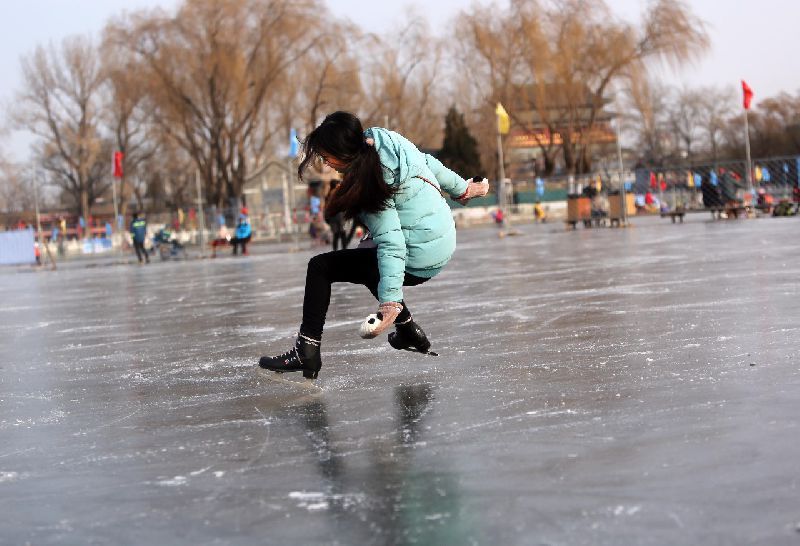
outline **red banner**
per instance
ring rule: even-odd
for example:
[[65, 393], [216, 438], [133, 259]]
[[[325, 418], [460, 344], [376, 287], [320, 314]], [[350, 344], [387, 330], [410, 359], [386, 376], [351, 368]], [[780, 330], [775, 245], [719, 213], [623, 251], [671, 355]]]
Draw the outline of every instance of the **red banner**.
[[745, 110], [750, 110], [751, 102], [753, 98], [754, 94], [752, 90], [744, 80], [742, 80], [743, 100], [743, 105]]
[[123, 178], [123, 160], [124, 154], [120, 151], [115, 151], [113, 155], [113, 176], [117, 178]]

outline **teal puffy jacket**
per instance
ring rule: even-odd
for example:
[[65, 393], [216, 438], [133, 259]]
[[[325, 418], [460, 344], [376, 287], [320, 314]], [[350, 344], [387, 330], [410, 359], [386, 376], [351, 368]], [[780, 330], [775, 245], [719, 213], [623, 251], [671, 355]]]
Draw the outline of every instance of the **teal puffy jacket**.
[[399, 188], [385, 210], [375, 213], [363, 213], [360, 217], [369, 230], [377, 247], [380, 277], [378, 295], [381, 303], [393, 301], [398, 302], [403, 299], [402, 286], [406, 272], [419, 277], [430, 278], [436, 275], [450, 259], [456, 247], [456, 231], [450, 208], [435, 186], [439, 187], [455, 199], [466, 192], [468, 183], [432, 156], [422, 153], [409, 141], [398, 133], [380, 128], [370, 128], [365, 131], [365, 138], [372, 138], [384, 169], [384, 179], [387, 184]]

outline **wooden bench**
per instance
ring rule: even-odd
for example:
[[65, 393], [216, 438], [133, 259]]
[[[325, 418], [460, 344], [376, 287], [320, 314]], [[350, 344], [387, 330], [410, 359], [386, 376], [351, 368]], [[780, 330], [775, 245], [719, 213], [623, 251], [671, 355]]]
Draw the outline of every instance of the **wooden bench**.
[[677, 208], [672, 211], [661, 212], [660, 215], [663, 218], [670, 217], [673, 223], [676, 223], [676, 219], [680, 219], [680, 223], [683, 223], [683, 219], [686, 214], [695, 213], [711, 213], [713, 219], [721, 219], [721, 215], [724, 211], [730, 217], [731, 213], [737, 218], [739, 212], [748, 212], [750, 207], [742, 206], [711, 207], [692, 209]]
[[728, 205], [724, 207], [724, 211], [729, 219], [732, 215], [734, 218], [738, 218], [741, 213], [744, 217], [748, 217], [752, 207], [745, 205]]
[[660, 212], [661, 218], [670, 217], [672, 222], [672, 223], [676, 223], [676, 218], [680, 219], [680, 223], [683, 223], [683, 218], [687, 211], [683, 209], [677, 209], [673, 211]]

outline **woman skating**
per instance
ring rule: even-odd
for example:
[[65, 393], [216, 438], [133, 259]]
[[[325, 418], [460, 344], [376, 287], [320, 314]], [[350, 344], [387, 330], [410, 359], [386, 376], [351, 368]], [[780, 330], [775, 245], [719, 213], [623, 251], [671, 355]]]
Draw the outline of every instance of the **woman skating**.
[[371, 128], [364, 131], [358, 118], [346, 112], [336, 112], [328, 116], [304, 141], [304, 159], [299, 168], [301, 178], [309, 162], [320, 159], [342, 174], [342, 181], [328, 198], [325, 213], [333, 215], [342, 211], [347, 218], [358, 218], [368, 229], [375, 247], [338, 250], [315, 256], [309, 261], [306, 280], [302, 322], [294, 348], [280, 356], [260, 358], [259, 366], [263, 369], [281, 372], [302, 371], [305, 378], [316, 378], [321, 367], [320, 345], [333, 282], [345, 282], [365, 285], [379, 302], [380, 325], [372, 333], [373, 338], [394, 324], [388, 340], [394, 348], [427, 351], [430, 344], [421, 328], [415, 323], [404, 301], [402, 287], [422, 284], [438, 274], [451, 258], [456, 246], [456, 232], [450, 209], [439, 188], [461, 203], [488, 192], [488, 183], [468, 182], [429, 155], [421, 153], [412, 143], [397, 133], [381, 128]]

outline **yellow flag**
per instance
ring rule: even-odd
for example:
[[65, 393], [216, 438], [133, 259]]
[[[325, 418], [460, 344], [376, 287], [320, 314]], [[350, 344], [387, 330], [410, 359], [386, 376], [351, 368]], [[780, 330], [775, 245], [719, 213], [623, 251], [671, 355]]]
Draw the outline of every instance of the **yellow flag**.
[[501, 103], [497, 103], [496, 112], [497, 118], [498, 132], [501, 134], [508, 134], [510, 127], [510, 119], [508, 114], [504, 108]]

